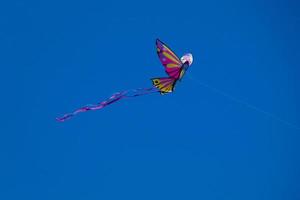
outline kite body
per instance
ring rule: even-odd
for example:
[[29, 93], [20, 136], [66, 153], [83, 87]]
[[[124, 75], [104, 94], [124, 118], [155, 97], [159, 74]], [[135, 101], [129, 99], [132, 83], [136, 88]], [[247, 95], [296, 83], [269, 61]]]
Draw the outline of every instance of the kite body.
[[149, 88], [142, 88], [124, 91], [113, 94], [112, 96], [105, 100], [96, 104], [90, 104], [80, 108], [70, 113], [65, 114], [61, 117], [55, 118], [59, 121], [62, 122], [73, 117], [74, 116], [79, 113], [88, 111], [93, 110], [98, 110], [103, 108], [122, 99], [135, 97], [158, 92], [162, 94], [173, 92], [175, 87], [176, 83], [181, 80], [189, 67], [192, 64], [193, 60], [192, 54], [189, 53], [184, 55], [179, 59], [177, 55], [166, 45], [157, 38], [156, 45], [157, 53], [162, 64], [165, 68], [165, 72], [167, 73], [168, 77], [158, 78], [152, 78], [153, 87]]

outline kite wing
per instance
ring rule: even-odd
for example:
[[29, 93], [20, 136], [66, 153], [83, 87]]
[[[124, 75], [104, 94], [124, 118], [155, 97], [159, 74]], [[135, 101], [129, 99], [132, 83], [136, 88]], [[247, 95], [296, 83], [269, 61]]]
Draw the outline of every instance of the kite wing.
[[163, 94], [173, 92], [175, 84], [176, 84], [177, 79], [172, 78], [168, 77], [170, 78], [153, 78], [151, 79], [154, 86], [158, 89], [161, 94]]
[[181, 76], [180, 75], [182, 67], [182, 63], [175, 53], [162, 42], [158, 39], [156, 41], [157, 53], [161, 62], [165, 68], [166, 73], [171, 77], [177, 79]]

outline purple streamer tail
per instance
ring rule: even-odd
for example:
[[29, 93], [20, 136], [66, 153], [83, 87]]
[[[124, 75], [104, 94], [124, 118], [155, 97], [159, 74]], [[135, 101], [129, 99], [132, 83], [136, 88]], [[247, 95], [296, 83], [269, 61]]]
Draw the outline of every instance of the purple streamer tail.
[[122, 91], [123, 92], [118, 92], [114, 94], [106, 100], [103, 101], [94, 105], [87, 105], [78, 109], [73, 112], [69, 113], [66, 114], [61, 117], [57, 117], [56, 120], [60, 122], [63, 122], [73, 117], [79, 113], [94, 110], [99, 110], [122, 99], [126, 98], [130, 98], [144, 95], [159, 92], [159, 91], [157, 88], [153, 87], [150, 88], [142, 88], [130, 90]]

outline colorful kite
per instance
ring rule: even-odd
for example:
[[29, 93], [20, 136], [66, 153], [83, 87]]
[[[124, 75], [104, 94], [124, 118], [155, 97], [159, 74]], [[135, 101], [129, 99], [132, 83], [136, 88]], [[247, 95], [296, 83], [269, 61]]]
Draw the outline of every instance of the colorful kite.
[[101, 102], [94, 105], [87, 105], [78, 109], [71, 113], [65, 114], [64, 116], [56, 118], [58, 121], [62, 122], [74, 116], [79, 113], [88, 111], [93, 110], [98, 110], [103, 108], [122, 99], [135, 97], [158, 92], [161, 94], [165, 94], [168, 93], [173, 92], [177, 81], [180, 81], [188, 68], [192, 64], [193, 60], [192, 54], [189, 53], [184, 55], [179, 59], [173, 51], [165, 44], [158, 39], [156, 41], [157, 53], [161, 62], [165, 68], [165, 70], [169, 77], [159, 78], [152, 78], [153, 87], [147, 88], [142, 88], [124, 91], [115, 93], [111, 97], [106, 100]]

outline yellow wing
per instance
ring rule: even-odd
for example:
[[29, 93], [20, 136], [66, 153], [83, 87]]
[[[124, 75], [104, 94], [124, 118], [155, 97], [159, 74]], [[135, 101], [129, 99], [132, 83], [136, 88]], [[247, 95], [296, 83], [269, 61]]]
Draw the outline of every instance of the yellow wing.
[[176, 81], [176, 79], [172, 78], [154, 78], [152, 79], [151, 79], [154, 86], [158, 89], [159, 89], [160, 93], [163, 94], [173, 92]]

